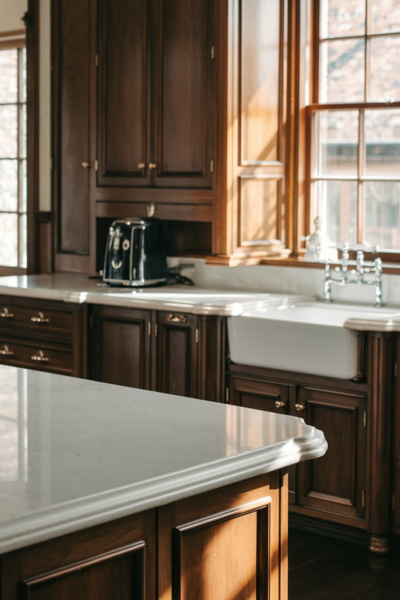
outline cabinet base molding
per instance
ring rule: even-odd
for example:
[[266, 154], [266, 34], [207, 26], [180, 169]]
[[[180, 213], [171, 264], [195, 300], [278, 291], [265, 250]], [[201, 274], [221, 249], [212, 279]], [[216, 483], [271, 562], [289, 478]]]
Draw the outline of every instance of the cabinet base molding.
[[361, 529], [329, 522], [298, 514], [289, 513], [289, 537], [290, 535], [290, 529], [293, 528], [318, 534], [328, 537], [364, 546], [368, 546], [370, 537], [366, 531]]
[[369, 542], [369, 550], [376, 554], [388, 554], [390, 551], [390, 546], [391, 546], [389, 537], [371, 535]]

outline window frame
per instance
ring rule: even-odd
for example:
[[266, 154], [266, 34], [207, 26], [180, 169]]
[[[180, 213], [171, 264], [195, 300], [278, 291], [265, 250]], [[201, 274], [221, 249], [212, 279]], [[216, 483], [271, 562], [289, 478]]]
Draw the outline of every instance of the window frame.
[[[23, 214], [27, 218], [27, 212], [21, 212], [22, 195], [21, 182], [22, 175], [21, 171], [23, 168], [22, 164], [26, 157], [26, 149], [23, 157], [21, 154], [21, 127], [23, 127], [21, 119], [21, 109], [23, 106], [27, 107], [27, 98], [21, 101], [21, 89], [22, 69], [21, 65], [22, 59], [22, 52], [26, 47], [25, 36], [3, 40], [1, 37], [25, 34], [24, 30], [20, 31], [7, 32], [6, 34], [0, 34], [0, 52], [11, 50], [15, 50], [18, 52], [17, 65], [17, 98], [15, 102], [10, 102], [0, 103], [1, 106], [15, 106], [17, 110], [17, 156], [6, 160], [13, 160], [17, 162], [17, 207], [16, 211], [0, 211], [0, 213], [7, 214], [17, 215], [18, 219], [18, 246], [17, 250], [18, 256], [18, 262], [20, 262], [21, 254], [21, 249], [20, 240], [21, 236], [20, 225], [20, 218]], [[21, 273], [26, 273], [27, 268], [19, 266], [10, 266], [0, 265], [0, 273], [4, 270]], [[25, 128], [27, 127], [26, 108], [25, 110]], [[25, 69], [26, 67], [26, 56], [25, 58]]]
[[[312, 215], [312, 183], [314, 178], [312, 171], [312, 159], [315, 148], [313, 141], [313, 116], [320, 112], [347, 110], [356, 110], [360, 115], [366, 111], [372, 109], [383, 110], [400, 109], [400, 101], [389, 102], [373, 102], [365, 101], [361, 102], [337, 103], [330, 102], [324, 103], [319, 103], [320, 79], [320, 43], [329, 38], [320, 38], [320, 24], [321, 0], [310, 0], [309, 14], [310, 42], [310, 63], [309, 68], [310, 102], [306, 107], [306, 137], [307, 141], [306, 154], [306, 179], [305, 183], [306, 193], [306, 232], [310, 233], [312, 229], [311, 219]], [[400, 248], [396, 250], [380, 250], [379, 254], [385, 263], [400, 263]], [[360, 198], [358, 194], [357, 199], [358, 214], [357, 219], [357, 237], [361, 238], [364, 226], [363, 221], [363, 207], [360, 208]], [[369, 64], [369, 53], [366, 46], [365, 55], [364, 99], [366, 97], [370, 67]], [[383, 36], [383, 34], [370, 34], [367, 30], [364, 35], [336, 37], [331, 39], [340, 39], [348, 37], [352, 39], [357, 38], [368, 40]], [[358, 183], [362, 181], [368, 181], [371, 177], [360, 176], [360, 164], [358, 164], [357, 176], [353, 179]], [[364, 144], [363, 133], [360, 129], [358, 136], [358, 143]], [[385, 37], [399, 36], [399, 32], [389, 32], [384, 34]], [[366, 19], [368, 20], [368, 10], [369, 0], [365, 0], [366, 8]], [[358, 153], [358, 163], [360, 163], [360, 154], [364, 148], [359, 146]], [[400, 181], [400, 176], [392, 180]], [[303, 248], [300, 252], [304, 252]]]
[[26, 49], [26, 75], [27, 97], [26, 122], [27, 144], [26, 152], [27, 168], [27, 206], [26, 219], [27, 225], [26, 238], [27, 264], [26, 268], [16, 267], [0, 266], [0, 276], [33, 274], [40, 272], [40, 241], [39, 237], [40, 217], [38, 212], [39, 186], [39, 12], [40, 0], [27, 0], [28, 9], [22, 18], [21, 29], [1, 33], [0, 44], [1, 49], [16, 47], [16, 44], [22, 44]]

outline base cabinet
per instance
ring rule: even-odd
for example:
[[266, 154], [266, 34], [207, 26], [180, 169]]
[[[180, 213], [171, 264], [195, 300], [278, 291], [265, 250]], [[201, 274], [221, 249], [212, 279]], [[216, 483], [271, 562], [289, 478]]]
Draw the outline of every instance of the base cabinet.
[[210, 600], [257, 600], [262, 597], [271, 600], [287, 600], [287, 476], [281, 472], [276, 472], [240, 482], [158, 508], [0, 556], [0, 597], [9, 600], [18, 600], [22, 597], [31, 600], [112, 600], [192, 600], [196, 598]]
[[222, 401], [224, 364], [223, 356], [224, 348], [223, 340], [225, 330], [220, 318], [175, 312], [144, 310], [106, 306], [92, 306], [90, 320], [90, 377], [98, 381], [185, 396], [218, 401]]
[[86, 307], [76, 304], [67, 304], [63, 302], [0, 296], [0, 364], [8, 365], [22, 368], [37, 369], [53, 373], [83, 377], [87, 377], [86, 360]]
[[328, 443], [328, 452], [320, 460], [314, 461], [312, 465], [306, 464], [298, 466], [298, 478], [297, 501], [298, 505], [311, 509], [339, 515], [355, 520], [365, 518], [365, 506], [366, 484], [365, 476], [366, 464], [366, 448], [367, 400], [365, 395], [348, 394], [309, 387], [301, 387], [298, 392], [298, 404], [303, 409], [298, 413], [307, 423], [323, 430]]
[[230, 364], [228, 374], [228, 399], [231, 404], [283, 414], [289, 414], [303, 418], [306, 423], [324, 431], [328, 444], [328, 450], [325, 456], [315, 461], [300, 464], [289, 469], [289, 495], [290, 509], [293, 513], [369, 530], [366, 509], [368, 486], [367, 454], [368, 444], [368, 388], [366, 384], [274, 371]]

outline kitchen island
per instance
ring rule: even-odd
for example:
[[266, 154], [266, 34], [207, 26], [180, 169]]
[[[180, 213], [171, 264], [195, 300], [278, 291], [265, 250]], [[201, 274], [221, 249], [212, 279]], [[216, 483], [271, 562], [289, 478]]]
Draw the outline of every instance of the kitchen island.
[[22, 597], [36, 600], [78, 598], [101, 600], [137, 598], [226, 600], [265, 597], [280, 599], [287, 598], [287, 465], [322, 456], [327, 449], [323, 434], [297, 418], [236, 407], [3, 366], [0, 370], [0, 420], [3, 438], [0, 467], [0, 506], [1, 598], [12, 600]]

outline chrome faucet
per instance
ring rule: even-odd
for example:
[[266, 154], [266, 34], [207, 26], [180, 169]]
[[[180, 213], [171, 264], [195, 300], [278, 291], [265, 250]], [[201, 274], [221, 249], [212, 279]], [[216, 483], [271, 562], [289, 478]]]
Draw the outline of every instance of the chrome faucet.
[[[342, 247], [338, 247], [342, 254], [341, 262], [341, 266], [334, 269], [335, 273], [340, 273], [339, 277], [334, 277], [331, 272], [332, 266], [330, 261], [325, 261], [324, 296], [324, 301], [328, 303], [332, 301], [331, 291], [333, 283], [339, 285], [343, 286], [347, 284], [366, 285], [375, 285], [375, 306], [379, 307], [383, 306], [381, 277], [382, 273], [382, 261], [380, 257], [376, 257], [374, 261], [364, 261], [364, 251], [358, 247], [352, 248], [347, 244]], [[356, 261], [349, 260], [349, 252], [353, 250], [356, 252]], [[366, 248], [366, 250], [376, 254], [378, 251], [378, 247]], [[372, 279], [369, 274], [375, 274]], [[355, 269], [348, 269], [355, 266]]]

